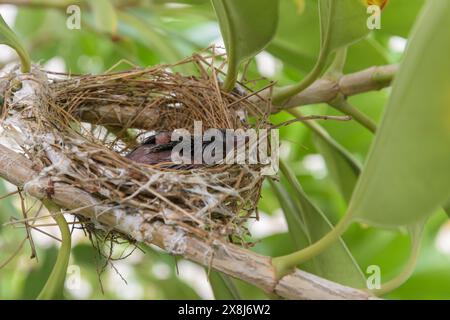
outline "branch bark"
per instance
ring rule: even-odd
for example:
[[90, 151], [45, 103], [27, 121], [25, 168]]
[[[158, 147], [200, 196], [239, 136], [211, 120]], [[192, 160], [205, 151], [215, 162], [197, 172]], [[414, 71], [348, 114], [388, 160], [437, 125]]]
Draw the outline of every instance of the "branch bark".
[[329, 281], [303, 271], [297, 270], [279, 280], [275, 278], [274, 270], [270, 258], [228, 243], [220, 242], [209, 243], [204, 240], [180, 231], [176, 227], [165, 225], [159, 221], [150, 223], [142, 220], [137, 228], [124, 220], [125, 213], [121, 214], [113, 213], [103, 206], [100, 201], [85, 191], [60, 182], [54, 182], [48, 177], [40, 177], [38, 172], [34, 170], [32, 161], [0, 144], [0, 176], [17, 186], [23, 188], [30, 195], [42, 200], [51, 195], [51, 200], [65, 209], [75, 211], [89, 219], [95, 220], [109, 227], [147, 244], [153, 244], [173, 254], [180, 254], [186, 258], [252, 284], [268, 292], [289, 299], [374, 299], [370, 294]]
[[340, 95], [347, 97], [371, 91], [380, 90], [391, 85], [393, 79], [398, 69], [398, 65], [387, 65], [385, 66], [376, 66], [354, 73], [343, 76], [337, 80], [326, 78], [319, 79], [306, 89], [297, 95], [293, 97], [280, 106], [274, 106], [272, 113], [278, 112], [282, 110], [307, 105], [322, 103], [328, 103], [334, 100]]

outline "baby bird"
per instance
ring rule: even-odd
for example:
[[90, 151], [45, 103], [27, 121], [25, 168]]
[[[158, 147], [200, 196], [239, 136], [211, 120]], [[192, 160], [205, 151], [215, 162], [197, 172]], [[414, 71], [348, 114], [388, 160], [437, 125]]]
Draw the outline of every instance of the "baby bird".
[[171, 141], [171, 132], [158, 132], [148, 138], [140, 145], [130, 152], [126, 157], [129, 159], [139, 163], [150, 165], [162, 164], [166, 168], [179, 169], [183, 169], [187, 170], [190, 169], [190, 165], [174, 164], [171, 159], [172, 148], [180, 142], [176, 141]]
[[[179, 170], [189, 170], [202, 167], [206, 164], [194, 163], [195, 138], [191, 135], [191, 155], [180, 155], [185, 159], [190, 159], [189, 163], [179, 164], [172, 161], [172, 149], [179, 144], [179, 141], [171, 141], [172, 132], [158, 132], [148, 138], [140, 145], [126, 155], [127, 158], [136, 162], [149, 165], [159, 165], [163, 168]], [[220, 138], [224, 152], [226, 149], [226, 130], [220, 130], [223, 136]], [[203, 152], [207, 146], [211, 144], [214, 140], [212, 141], [202, 141], [201, 143]], [[234, 141], [234, 147], [236, 148], [238, 139], [235, 135], [230, 138]]]

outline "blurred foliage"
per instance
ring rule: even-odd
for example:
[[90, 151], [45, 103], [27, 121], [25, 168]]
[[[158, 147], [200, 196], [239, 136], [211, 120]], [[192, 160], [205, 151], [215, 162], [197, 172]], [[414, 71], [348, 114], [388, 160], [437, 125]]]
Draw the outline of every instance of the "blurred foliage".
[[[19, 6], [12, 28], [22, 40], [33, 61], [44, 64], [57, 58], [64, 63], [65, 71], [72, 73], [98, 73], [106, 71], [121, 61], [116, 70], [128, 69], [131, 65], [145, 66], [175, 62], [215, 43], [220, 43], [220, 34], [211, 3], [206, 0], [176, 0], [112, 1], [116, 8], [117, 26], [98, 26], [100, 19], [80, 0], [82, 17], [81, 30], [69, 30], [66, 26], [66, 1], [50, 1], [56, 6]], [[127, 298], [150, 299], [195, 299], [212, 297], [205, 270], [198, 267], [188, 281], [190, 268], [176, 268], [187, 264], [154, 248], [139, 248], [126, 260], [113, 262], [114, 268], [108, 265], [100, 276], [99, 271], [105, 264], [87, 238], [81, 235], [75, 237], [70, 264], [80, 268], [82, 282], [79, 290], [65, 290], [66, 299], [110, 299]], [[291, 84], [302, 78], [314, 65], [320, 49], [320, 28], [317, 0], [305, 0], [300, 11], [298, 0], [280, 0], [280, 19], [277, 34], [265, 51], [272, 56], [275, 67], [270, 77], [281, 85]], [[314, 134], [301, 123], [280, 128], [282, 143], [282, 157], [299, 181], [303, 190], [313, 203], [316, 211], [321, 211], [332, 224], [336, 224], [345, 212], [348, 198], [341, 195], [339, 186], [334, 183], [332, 168], [327, 169], [320, 153], [324, 148], [315, 141]], [[383, 12], [381, 29], [373, 32], [366, 39], [350, 46], [345, 74], [373, 66], [399, 62], [402, 58], [404, 45], [424, 0], [392, 0]], [[386, 297], [397, 299], [448, 299], [450, 284], [450, 253], [437, 246], [439, 235], [446, 234], [448, 243], [450, 225], [444, 211], [438, 211], [427, 224], [418, 265], [412, 277], [402, 286]], [[409, 251], [409, 242], [406, 234], [375, 229], [362, 224], [354, 224], [342, 237], [363, 272], [371, 265], [380, 265], [383, 282], [397, 274], [407, 259]], [[34, 231], [39, 261], [29, 260], [30, 248], [27, 241], [18, 256], [0, 271], [0, 299], [35, 299], [54, 265], [58, 243]], [[367, 155], [374, 136], [355, 122], [329, 122], [320, 123], [328, 133], [357, 160], [362, 163]], [[2, 225], [12, 217], [20, 219], [21, 213], [17, 195], [0, 200], [0, 265], [12, 254], [25, 236], [25, 229]], [[285, 228], [255, 240], [254, 251], [271, 256], [284, 255], [296, 250], [297, 244]], [[390, 89], [350, 97], [350, 102], [378, 123], [389, 96]], [[267, 182], [263, 188], [260, 211], [273, 218], [281, 212], [280, 203]], [[256, 299], [268, 298], [259, 289], [233, 279], [232, 283], [242, 298]], [[266, 60], [257, 59], [248, 65], [247, 79], [258, 78]], [[339, 114], [325, 105], [314, 105], [302, 108], [304, 114]], [[285, 112], [272, 116], [272, 121], [276, 123], [293, 118]], [[228, 297], [230, 293], [225, 281], [221, 277], [223, 291], [215, 293], [219, 297]], [[0, 196], [13, 190], [10, 185], [0, 181]], [[114, 252], [130, 252], [133, 248], [126, 245], [117, 245]], [[207, 293], [196, 284], [203, 283]], [[296, 194], [286, 186], [286, 192]], [[0, 13], [6, 8], [0, 5]]]

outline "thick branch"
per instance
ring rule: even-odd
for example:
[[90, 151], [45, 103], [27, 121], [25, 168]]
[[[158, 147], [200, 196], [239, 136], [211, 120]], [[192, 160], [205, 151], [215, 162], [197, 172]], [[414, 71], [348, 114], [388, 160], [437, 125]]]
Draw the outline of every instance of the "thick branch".
[[263, 256], [231, 244], [222, 242], [215, 242], [211, 243], [183, 232], [174, 227], [165, 225], [160, 222], [148, 223], [141, 218], [138, 228], [131, 224], [125, 213], [111, 212], [95, 198], [88, 193], [72, 186], [58, 182], [52, 182], [49, 177], [39, 177], [38, 173], [33, 169], [33, 162], [5, 147], [0, 144], [0, 176], [19, 187], [23, 187], [28, 194], [39, 199], [44, 199], [50, 195], [55, 203], [68, 210], [77, 210], [77, 213], [101, 223], [138, 240], [150, 244], [154, 244], [174, 254], [181, 254], [186, 258], [252, 284], [268, 292], [290, 299], [369, 299], [373, 298], [367, 293], [338, 284], [299, 270], [277, 281], [275, 277], [270, 257]]
[[332, 101], [340, 95], [347, 97], [363, 93], [382, 89], [390, 85], [398, 69], [398, 65], [388, 65], [384, 66], [373, 67], [351, 74], [345, 75], [337, 81], [332, 79], [319, 79], [305, 90], [287, 101], [283, 106], [274, 106], [273, 114], [281, 110], [301, 106], [320, 103], [327, 103]]

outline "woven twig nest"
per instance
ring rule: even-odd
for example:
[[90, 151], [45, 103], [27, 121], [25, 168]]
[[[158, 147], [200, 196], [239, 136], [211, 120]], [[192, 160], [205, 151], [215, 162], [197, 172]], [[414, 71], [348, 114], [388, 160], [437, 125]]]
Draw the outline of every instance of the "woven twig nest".
[[[252, 102], [239, 90], [229, 93], [221, 91], [216, 69], [205, 63], [203, 57], [195, 57], [184, 62], [198, 68], [198, 76], [186, 77], [171, 71], [172, 66], [163, 66], [95, 76], [90, 75], [76, 76], [47, 73], [34, 66], [32, 74], [25, 75], [17, 73], [8, 74], [8, 85], [2, 94], [5, 98], [1, 124], [5, 133], [27, 157], [33, 161], [40, 177], [51, 177], [52, 181], [67, 183], [90, 193], [102, 201], [102, 210], [97, 211], [97, 217], [107, 212], [118, 213], [117, 219], [126, 223], [151, 222], [157, 220], [202, 237], [229, 239], [233, 241], [244, 241], [248, 234], [244, 224], [255, 211], [263, 179], [260, 165], [229, 165], [221, 164], [186, 170], [171, 170], [159, 165], [144, 165], [136, 163], [124, 157], [134, 145], [120, 135], [111, 135], [106, 129], [121, 126], [120, 133], [130, 133], [129, 129], [151, 131], [167, 131], [183, 128], [192, 131], [194, 120], [202, 121], [205, 130], [209, 128], [233, 129], [246, 128], [262, 129], [267, 127], [264, 114], [258, 107], [266, 102], [256, 103], [253, 95]], [[248, 111], [254, 116], [254, 124], [250, 125], [247, 118]], [[97, 228], [105, 228], [94, 221], [87, 221], [95, 224]], [[137, 241], [141, 236], [134, 234]]]

